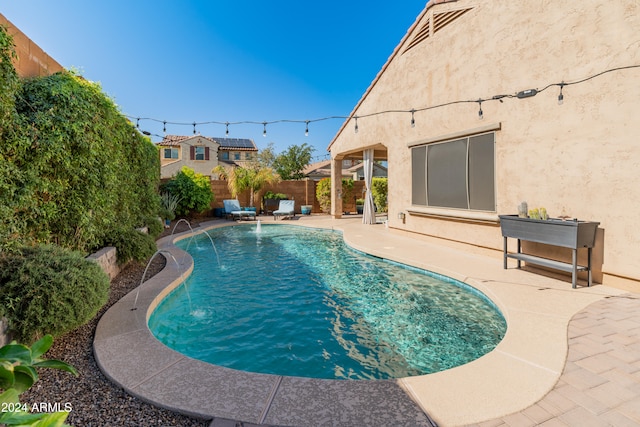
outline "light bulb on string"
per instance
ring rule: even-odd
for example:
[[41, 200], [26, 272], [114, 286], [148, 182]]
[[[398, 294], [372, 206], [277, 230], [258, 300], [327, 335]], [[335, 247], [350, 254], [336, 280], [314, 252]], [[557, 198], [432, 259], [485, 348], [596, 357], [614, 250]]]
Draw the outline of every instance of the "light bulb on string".
[[263, 137], [266, 137], [267, 135], [267, 129], [266, 131], [267, 122], [263, 122]]
[[306, 120], [305, 123], [306, 124], [305, 131], [305, 136], [308, 136], [309, 132], [309, 120]]
[[415, 119], [414, 115], [415, 111], [413, 108], [411, 111], [411, 127], [414, 128], [415, 128]]
[[358, 133], [359, 130], [358, 125], [358, 116], [354, 116], [355, 122], [354, 132], [357, 133]]
[[166, 121], [163, 121], [163, 133], [167, 134], [166, 133]]
[[563, 90], [564, 83], [562, 83], [558, 86], [560, 86], [560, 91], [558, 97], [558, 105], [562, 105], [563, 104], [563, 100], [564, 98], [562, 90]]
[[139, 122], [140, 118], [137, 118], [136, 121], [136, 128], [140, 129], [139, 128]]
[[482, 104], [482, 100], [478, 100], [479, 106], [478, 116], [479, 120], [483, 120], [484, 116], [483, 115]]
[[228, 137], [229, 133], [229, 122], [226, 122], [225, 125], [226, 126], [225, 135], [226, 136]]
[[195, 136], [196, 132], [196, 122], [193, 122], [193, 133]]

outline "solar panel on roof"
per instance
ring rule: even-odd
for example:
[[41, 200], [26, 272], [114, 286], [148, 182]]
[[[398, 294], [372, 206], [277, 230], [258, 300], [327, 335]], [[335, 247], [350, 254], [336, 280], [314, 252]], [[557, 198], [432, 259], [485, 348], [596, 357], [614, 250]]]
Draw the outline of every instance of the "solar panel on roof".
[[230, 138], [211, 138], [218, 142], [221, 147], [232, 148], [237, 148], [254, 149], [255, 147], [253, 143], [250, 139]]

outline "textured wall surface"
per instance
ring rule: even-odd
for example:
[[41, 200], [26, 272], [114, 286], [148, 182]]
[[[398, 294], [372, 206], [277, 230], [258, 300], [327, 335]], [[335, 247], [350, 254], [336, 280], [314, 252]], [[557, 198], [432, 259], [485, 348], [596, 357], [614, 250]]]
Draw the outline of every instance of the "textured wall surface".
[[[607, 72], [618, 67], [640, 65], [640, 5], [637, 0], [603, 1], [568, 0], [560, 2], [541, 0], [523, 2], [461, 0], [428, 5], [354, 109], [353, 114], [360, 116], [356, 134], [353, 120], [347, 122], [329, 147], [334, 159], [355, 151], [381, 144], [387, 148], [389, 172], [389, 226], [409, 231], [500, 250], [502, 242], [497, 216], [501, 214], [515, 214], [520, 201], [527, 201], [530, 208], [545, 207], [551, 217], [565, 216], [600, 222], [600, 262], [603, 273], [640, 280], [640, 265], [637, 261], [640, 233], [635, 221], [640, 188], [637, 171], [640, 166], [640, 146], [637, 142], [640, 126], [636, 116], [640, 91], [640, 67]], [[427, 208], [424, 213], [407, 215], [404, 222], [396, 218], [399, 212], [421, 209], [412, 205], [411, 145], [446, 139], [447, 135], [465, 132], [496, 125], [495, 166], [496, 212], [474, 212]], [[420, 109], [434, 107], [415, 113], [415, 127], [410, 126], [411, 114], [387, 113], [368, 118], [362, 116], [380, 111]], [[432, 24], [445, 14], [466, 9], [465, 13], [437, 29]], [[520, 99], [514, 96], [517, 92], [533, 88], [541, 90], [536, 96]], [[584, 81], [563, 87], [564, 103], [558, 104], [559, 87], [552, 84]], [[406, 50], [424, 28], [427, 36]], [[479, 120], [477, 99], [482, 99], [483, 120]], [[491, 98], [497, 95], [511, 95], [499, 101]]]

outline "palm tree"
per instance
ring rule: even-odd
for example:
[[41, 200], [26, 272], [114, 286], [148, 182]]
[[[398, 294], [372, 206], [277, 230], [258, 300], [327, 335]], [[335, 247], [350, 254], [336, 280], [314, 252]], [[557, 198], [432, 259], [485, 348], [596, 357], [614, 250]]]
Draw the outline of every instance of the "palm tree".
[[254, 199], [258, 192], [267, 184], [272, 185], [280, 182], [280, 177], [272, 168], [261, 166], [255, 161], [245, 167], [241, 166], [234, 167], [229, 170], [220, 165], [216, 166], [212, 171], [228, 181], [228, 187], [233, 197], [237, 198], [237, 196], [247, 190], [249, 190], [251, 195], [249, 203], [250, 208], [254, 206]]

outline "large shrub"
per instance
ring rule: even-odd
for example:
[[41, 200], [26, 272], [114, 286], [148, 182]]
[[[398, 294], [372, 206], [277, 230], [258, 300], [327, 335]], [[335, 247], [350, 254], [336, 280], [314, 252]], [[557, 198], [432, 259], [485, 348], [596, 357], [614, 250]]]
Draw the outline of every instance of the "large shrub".
[[54, 243], [65, 247], [88, 252], [103, 245], [105, 237], [112, 234], [113, 230], [140, 227], [158, 212], [159, 158], [156, 147], [121, 114], [113, 101], [102, 92], [100, 85], [69, 72], [62, 72], [49, 76], [19, 81], [10, 61], [15, 55], [12, 41], [4, 29], [0, 29], [0, 248], [20, 243]]
[[[323, 213], [328, 213], [331, 211], [331, 178], [323, 178], [318, 183], [316, 187], [316, 197]], [[343, 178], [341, 183], [342, 199], [343, 204], [347, 202], [351, 197], [354, 186], [354, 180]]]
[[163, 185], [163, 191], [167, 191], [174, 196], [178, 197], [179, 201], [175, 211], [176, 215], [186, 216], [193, 212], [200, 213], [210, 208], [211, 202], [215, 200], [211, 188], [210, 177], [197, 173], [192, 169], [184, 166], [178, 174], [169, 181]]
[[20, 341], [29, 343], [46, 334], [57, 336], [74, 329], [90, 320], [108, 300], [109, 278], [97, 264], [84, 258], [81, 253], [50, 245], [28, 247], [21, 247], [11, 252], [5, 251], [0, 254], [0, 314], [8, 318], [10, 330], [14, 337]]
[[372, 193], [376, 207], [378, 212], [387, 212], [388, 205], [387, 207], [388, 199], [387, 201], [388, 191], [388, 179], [385, 177], [373, 177], [372, 180]]

